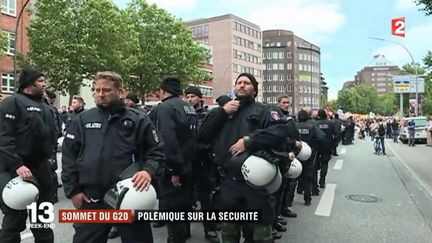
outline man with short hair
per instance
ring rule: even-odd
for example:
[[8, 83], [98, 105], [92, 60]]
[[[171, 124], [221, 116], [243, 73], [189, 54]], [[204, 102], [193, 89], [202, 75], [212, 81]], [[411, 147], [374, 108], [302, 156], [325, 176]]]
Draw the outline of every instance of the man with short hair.
[[[192, 162], [196, 157], [196, 142], [197, 116], [194, 108], [180, 98], [181, 90], [180, 80], [175, 77], [167, 77], [162, 82], [160, 88], [160, 95], [162, 102], [151, 111], [149, 115], [156, 125], [162, 136], [165, 142], [164, 150], [167, 157], [166, 162], [163, 167], [164, 175], [159, 179], [160, 200], [163, 210], [168, 210], [189, 211], [192, 207], [192, 201], [191, 170]], [[167, 243], [185, 243], [190, 236], [189, 225], [187, 222], [170, 222], [167, 224], [168, 232]]]
[[[18, 175], [24, 180], [32, 181], [36, 179], [39, 191], [39, 197], [37, 201], [37, 209], [42, 202], [52, 202], [54, 189], [52, 183], [50, 159], [57, 141], [55, 117], [54, 113], [48, 104], [43, 101], [43, 97], [46, 84], [44, 74], [39, 71], [31, 69], [25, 69], [20, 72], [19, 81], [19, 91], [3, 100], [0, 104], [0, 174], [4, 175], [8, 174], [14, 177]], [[0, 202], [0, 206], [4, 214], [2, 226], [0, 233], [0, 242], [17, 243], [21, 241], [20, 233], [26, 229], [27, 210], [14, 210], [8, 207], [4, 202]], [[43, 227], [44, 228], [31, 228], [35, 241], [39, 243], [54, 243], [54, 235], [52, 229]]]
[[[121, 97], [121, 88], [122, 80], [119, 74], [109, 71], [96, 73], [94, 84], [94, 96], [96, 107], [78, 114], [71, 122], [67, 129], [62, 150], [62, 179], [64, 187], [65, 196], [71, 200], [73, 205], [77, 209], [110, 209], [104, 202], [104, 196], [119, 180], [131, 178], [134, 188], [129, 189], [140, 191], [147, 190], [156, 174], [160, 163], [164, 161], [165, 157], [162, 150], [163, 144], [154, 125], [146, 114], [126, 107]], [[73, 238], [73, 243], [100, 243], [107, 242], [108, 235], [111, 228], [111, 224], [94, 224], [74, 223], [75, 234]], [[132, 243], [153, 242], [152, 230], [148, 222], [137, 221], [130, 224], [116, 224], [123, 242]], [[125, 178], [121, 178], [129, 168], [132, 172]]]
[[[214, 144], [215, 162], [219, 168], [220, 180], [220, 207], [224, 210], [256, 210], [261, 212], [260, 222], [251, 224], [253, 235], [253, 242], [262, 243], [273, 242], [272, 225], [274, 218], [274, 209], [270, 201], [271, 195], [264, 189], [258, 189], [246, 183], [241, 172], [242, 163], [253, 153], [260, 152], [276, 148], [285, 142], [288, 131], [281, 121], [279, 113], [271, 106], [255, 101], [258, 91], [258, 82], [252, 74], [242, 73], [237, 78], [234, 85], [236, 99], [228, 101], [221, 107], [214, 108], [205, 119], [199, 131], [199, 141]], [[224, 222], [222, 226], [222, 241], [226, 243], [239, 242], [241, 229], [245, 224], [229, 222]]]

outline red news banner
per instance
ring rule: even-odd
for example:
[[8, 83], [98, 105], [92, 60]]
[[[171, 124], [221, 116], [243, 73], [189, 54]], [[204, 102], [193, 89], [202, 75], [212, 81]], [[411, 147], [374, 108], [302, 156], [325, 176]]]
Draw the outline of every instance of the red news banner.
[[106, 223], [113, 224], [132, 223], [133, 219], [132, 210], [77, 210], [73, 209], [69, 210], [64, 209], [59, 211], [59, 216], [58, 218], [60, 223]]

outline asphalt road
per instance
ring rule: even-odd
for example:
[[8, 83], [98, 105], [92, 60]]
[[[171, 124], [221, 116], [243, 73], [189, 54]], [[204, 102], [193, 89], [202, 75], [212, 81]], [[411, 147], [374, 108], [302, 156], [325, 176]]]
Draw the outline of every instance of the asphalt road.
[[[373, 145], [371, 141], [367, 140], [356, 140], [354, 145], [344, 146], [339, 147], [339, 156], [333, 157], [330, 162], [326, 188], [321, 190], [320, 195], [313, 197], [312, 206], [305, 206], [301, 195], [296, 195], [292, 210], [299, 214], [298, 218], [288, 218], [288, 231], [283, 234], [283, 238], [275, 242], [308, 242], [333, 243], [337, 242], [350, 243], [366, 242], [419, 243], [432, 242], [432, 199], [431, 195], [432, 181], [432, 148], [421, 145], [412, 148], [402, 144], [395, 144], [390, 140], [386, 140], [388, 156], [378, 156], [373, 153]], [[55, 234], [56, 242], [71, 242], [73, 231], [72, 225], [56, 223]], [[193, 243], [204, 242], [201, 224], [192, 224], [192, 237], [188, 242]], [[154, 229], [154, 243], [166, 243], [166, 228]], [[60, 202], [55, 205], [55, 210], [73, 207], [66, 198], [60, 188]], [[30, 233], [27, 229], [21, 234], [25, 239], [21, 242], [34, 242]], [[119, 238], [108, 242], [120, 242]]]

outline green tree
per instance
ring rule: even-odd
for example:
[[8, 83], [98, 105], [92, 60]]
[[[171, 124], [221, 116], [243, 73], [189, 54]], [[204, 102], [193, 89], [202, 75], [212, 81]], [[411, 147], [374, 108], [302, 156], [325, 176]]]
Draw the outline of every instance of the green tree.
[[141, 95], [150, 93], [159, 89], [160, 82], [164, 76], [171, 75], [177, 76], [181, 80], [183, 85], [187, 83], [201, 83], [202, 81], [211, 79], [210, 74], [203, 69], [203, 65], [208, 62], [210, 55], [209, 51], [203, 46], [193, 40], [190, 30], [181, 20], [177, 19], [162, 9], [157, 8], [156, 5], [150, 5], [144, 0], [133, 0], [124, 11], [127, 18], [127, 27], [123, 32], [129, 37], [125, 46], [128, 51], [125, 57], [127, 69], [131, 76], [128, 80], [128, 86], [140, 92]]
[[4, 36], [3, 32], [0, 31], [0, 56], [1, 58], [4, 54], [7, 43], [7, 39], [5, 35]]
[[422, 102], [423, 102], [422, 108], [423, 114], [428, 115], [432, 115], [432, 52], [430, 51], [429, 50], [427, 54], [423, 60], [426, 67], [428, 71], [426, 75], [425, 76], [425, 94], [424, 94]]
[[97, 71], [110, 70], [124, 73], [123, 53], [120, 51], [124, 41], [127, 37], [122, 33], [125, 22], [120, 11], [111, 1], [103, 0], [39, 0], [35, 3], [34, 14], [35, 18], [30, 23], [28, 27], [28, 33], [30, 45], [29, 63], [46, 73], [50, 80], [50, 86], [71, 96], [78, 93], [84, 79], [91, 79]]
[[419, 10], [425, 11], [426, 13], [426, 15], [432, 15], [432, 0], [416, 0], [415, 2], [417, 6], [421, 6], [420, 5], [423, 7]]

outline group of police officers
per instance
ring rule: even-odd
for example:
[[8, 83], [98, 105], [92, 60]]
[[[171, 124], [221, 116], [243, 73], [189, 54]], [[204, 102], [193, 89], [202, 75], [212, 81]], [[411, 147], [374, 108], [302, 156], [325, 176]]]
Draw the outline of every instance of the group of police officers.
[[[198, 200], [202, 210], [252, 210], [260, 212], [260, 221], [256, 223], [204, 223], [204, 237], [211, 242], [219, 242], [219, 232], [224, 243], [239, 242], [242, 236], [249, 243], [266, 243], [282, 237], [276, 231], [285, 231], [286, 220], [281, 216], [296, 217], [295, 213], [290, 211], [295, 193], [303, 194], [305, 206], [311, 205], [312, 195], [319, 195], [319, 188], [325, 187], [328, 164], [340, 139], [341, 123], [330, 120], [324, 110], [319, 110], [317, 118], [313, 120], [309, 112], [301, 109], [295, 117], [289, 115], [289, 96], [280, 96], [277, 105], [269, 105], [255, 101], [258, 90], [258, 83], [253, 75], [246, 73], [239, 74], [234, 84], [235, 100], [225, 96], [217, 98], [219, 106], [209, 111], [203, 105], [201, 91], [196, 87], [188, 87], [184, 92], [186, 102], [180, 98], [182, 91], [179, 78], [168, 77], [161, 81], [160, 92], [161, 103], [148, 113], [135, 107], [136, 101], [126, 105], [122, 97], [122, 78], [116, 72], [106, 71], [95, 74], [93, 97], [97, 107], [85, 111], [78, 109], [67, 121], [62, 149], [62, 181], [65, 194], [76, 209], [108, 209], [103, 196], [123, 177], [126, 169], [136, 190], [145, 191], [152, 185], [157, 189], [160, 210], [191, 211]], [[22, 70], [19, 79], [19, 89], [17, 93], [3, 100], [0, 104], [0, 174], [7, 173], [20, 176], [25, 180], [36, 179], [40, 194], [37, 202], [55, 202], [54, 194], [57, 190], [53, 173], [58, 138], [63, 134], [58, 121], [61, 116], [49, 101], [45, 91], [45, 76], [37, 70]], [[276, 164], [284, 174], [289, 170], [289, 165], [302, 148], [302, 142], [306, 142], [313, 149], [310, 158], [301, 162], [303, 169], [299, 179], [284, 177], [278, 191], [271, 193], [247, 182], [241, 170], [243, 163], [252, 155], [261, 157]], [[0, 200], [0, 205], [4, 215], [0, 236], [0, 243], [20, 243], [20, 232], [26, 228], [27, 211], [12, 210]], [[111, 224], [74, 224], [73, 242], [106, 242], [111, 229]], [[114, 227], [123, 242], [154, 242], [149, 222], [134, 222], [130, 224], [119, 224]], [[167, 222], [167, 243], [185, 243], [190, 236], [190, 224], [186, 222]], [[54, 243], [54, 232], [49, 229], [31, 229], [36, 243]], [[82, 106], [83, 100], [78, 97], [73, 98]], [[316, 171], [320, 171], [319, 181]]]

